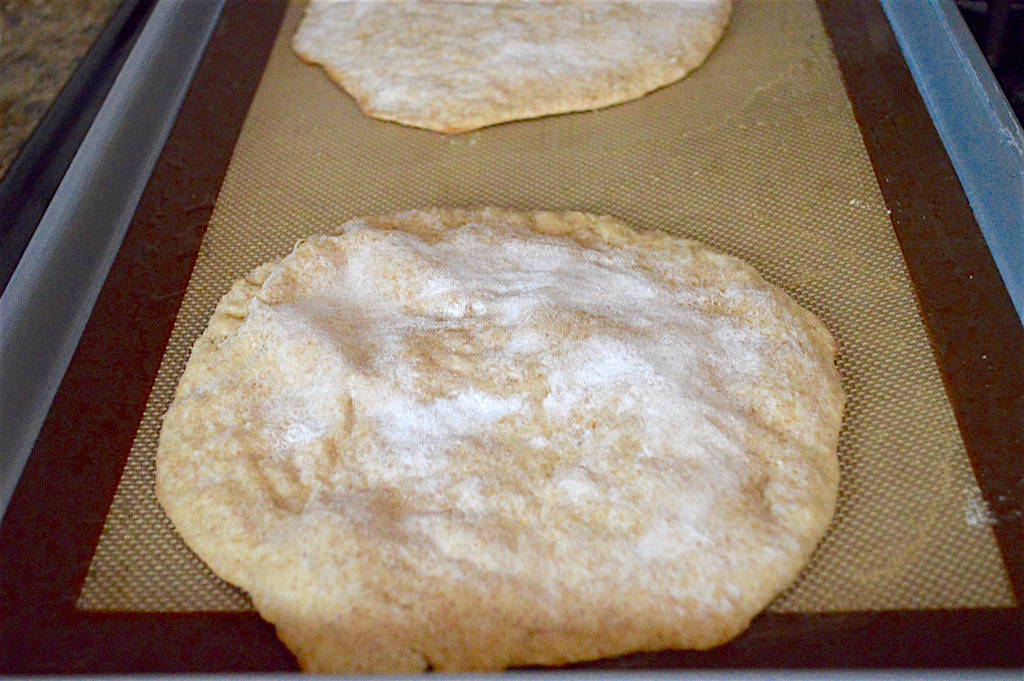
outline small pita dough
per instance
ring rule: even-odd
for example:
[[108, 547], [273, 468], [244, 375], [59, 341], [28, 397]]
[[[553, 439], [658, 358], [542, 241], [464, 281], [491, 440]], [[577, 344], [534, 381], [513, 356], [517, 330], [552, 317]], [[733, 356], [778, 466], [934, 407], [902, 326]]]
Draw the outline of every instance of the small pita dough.
[[335, 673], [488, 670], [518, 665], [563, 663], [665, 648], [707, 648], [731, 639], [799, 573], [831, 519], [838, 486], [836, 449], [844, 398], [833, 362], [835, 344], [822, 323], [741, 261], [663, 233], [637, 232], [612, 219], [592, 215], [437, 210], [348, 222], [335, 234], [303, 240], [285, 259], [262, 266], [226, 294], [194, 349], [163, 424], [157, 455], [157, 496], [187, 544], [221, 577], [243, 588], [307, 671]]
[[303, 60], [324, 66], [333, 80], [340, 84], [369, 116], [447, 133], [462, 132], [502, 122], [599, 108], [631, 100], [684, 77], [706, 59], [727, 27], [732, 0], [472, 0], [468, 1], [312, 0], [293, 40], [293, 49]]

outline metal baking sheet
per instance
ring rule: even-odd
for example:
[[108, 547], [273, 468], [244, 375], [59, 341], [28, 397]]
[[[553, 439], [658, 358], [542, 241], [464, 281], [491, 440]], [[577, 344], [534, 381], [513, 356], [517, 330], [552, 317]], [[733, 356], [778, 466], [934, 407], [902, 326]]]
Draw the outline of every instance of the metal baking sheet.
[[[229, 5], [122, 247], [32, 458], [0, 540], [19, 551], [3, 571], [5, 597], [22, 585], [37, 596], [47, 572], [37, 566], [63, 542], [74, 546], [52, 590], [67, 609], [73, 639], [96, 651], [155, 635], [142, 660], [111, 654], [77, 662], [84, 669], [280, 669], [291, 663], [242, 594], [217, 580], [182, 546], [152, 497], [152, 454], [160, 418], [192, 342], [230, 282], [264, 260], [285, 254], [296, 238], [328, 229], [353, 216], [431, 205], [492, 205], [528, 209], [577, 209], [616, 215], [643, 229], [668, 229], [745, 258], [821, 317], [840, 341], [840, 370], [850, 398], [841, 443], [842, 487], [837, 519], [805, 573], [740, 639], [708, 654], [664, 653], [601, 662], [607, 666], [773, 666], [935, 663], [975, 649], [952, 632], [965, 629], [987, 640], [965, 664], [1011, 659], [1022, 622], [1014, 593], [1021, 580], [1011, 560], [1013, 521], [979, 468], [979, 434], [963, 396], [973, 390], [936, 339], [935, 287], [928, 288], [930, 254], [906, 238], [917, 212], [935, 210], [942, 172], [906, 207], [891, 188], [907, 169], [885, 166], [865, 118], [864, 90], [850, 84], [849, 36], [826, 5], [743, 2], [720, 48], [694, 76], [633, 103], [598, 111], [509, 124], [452, 137], [367, 119], [323, 73], [293, 57], [287, 43], [302, 8], [288, 7], [278, 36], [271, 6]], [[46, 541], [37, 534], [49, 500], [40, 490], [81, 486], [82, 478], [61, 473], [61, 455], [101, 482], [78, 507], [87, 513]], [[262, 39], [270, 51], [248, 94], [224, 94], [217, 72]], [[46, 620], [20, 596], [16, 616], [2, 615], [5, 636]], [[206, 132], [233, 97], [241, 100], [237, 137]], [[19, 643], [28, 658], [59, 664], [38, 645]], [[1007, 381], [1021, 368], [982, 342], [982, 352], [1009, 367]], [[963, 206], [943, 218], [973, 234]], [[976, 253], [970, 281], [993, 276]], [[183, 640], [203, 644], [186, 654]]]

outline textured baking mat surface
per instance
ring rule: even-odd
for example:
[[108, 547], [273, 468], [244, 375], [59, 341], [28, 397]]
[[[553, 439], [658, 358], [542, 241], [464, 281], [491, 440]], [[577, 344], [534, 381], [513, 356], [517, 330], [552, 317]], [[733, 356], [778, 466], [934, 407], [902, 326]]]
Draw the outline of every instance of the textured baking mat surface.
[[159, 427], [193, 343], [232, 282], [263, 262], [286, 254], [298, 238], [333, 228], [352, 217], [420, 207], [490, 205], [518, 209], [580, 210], [615, 215], [638, 227], [685, 235], [747, 260], [821, 318], [840, 343], [838, 363], [848, 399], [840, 441], [841, 486], [836, 516], [828, 533], [798, 581], [771, 604], [769, 611], [793, 612], [1013, 606], [1010, 586], [924, 329], [908, 274], [814, 2], [740, 2], [723, 41], [705, 65], [688, 78], [632, 103], [598, 111], [502, 125], [458, 136], [447, 136], [369, 119], [319, 69], [300, 62], [288, 44], [301, 16], [301, 6], [290, 7], [238, 142], [148, 404], [79, 600], [82, 610], [154, 612], [233, 611], [252, 609], [246, 595], [216, 578], [181, 542], [153, 495], [154, 457]]

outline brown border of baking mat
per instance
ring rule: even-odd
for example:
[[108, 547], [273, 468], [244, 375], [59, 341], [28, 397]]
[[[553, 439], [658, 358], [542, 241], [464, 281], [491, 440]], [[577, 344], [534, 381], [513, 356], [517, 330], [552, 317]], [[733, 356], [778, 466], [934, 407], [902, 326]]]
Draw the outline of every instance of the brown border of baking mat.
[[[275, 671], [295, 669], [294, 659], [277, 641], [272, 628], [253, 613], [113, 614], [82, 613], [74, 607], [154, 379], [237, 137], [285, 8], [283, 3], [231, 1], [225, 9], [0, 527], [0, 672], [45, 673]], [[951, 166], [880, 7], [870, 1], [818, 2], [868, 151], [908, 265], [969, 456], [986, 500], [998, 519], [994, 529], [1019, 604], [1024, 600], [1024, 488], [1024, 333]], [[596, 668], [648, 669], [682, 667], [1024, 667], [1024, 609], [993, 609], [762, 615], [737, 639], [712, 651], [644, 653], [583, 665]]]
[[[1024, 606], [1024, 352], [1024, 330], [957, 177], [887, 22], [877, 3], [819, 0], [819, 7], [842, 72], [847, 91], [909, 271], [970, 462], [983, 495], [995, 518], [993, 528], [1018, 606]], [[1024, 636], [1019, 649], [1024, 659]]]

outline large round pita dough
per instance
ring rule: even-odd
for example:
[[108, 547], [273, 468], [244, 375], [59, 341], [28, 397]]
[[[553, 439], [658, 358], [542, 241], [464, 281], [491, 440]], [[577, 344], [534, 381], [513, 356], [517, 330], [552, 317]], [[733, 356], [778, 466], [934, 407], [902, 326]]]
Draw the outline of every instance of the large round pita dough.
[[373, 117], [443, 132], [462, 132], [506, 121], [599, 108], [635, 99], [682, 78], [705, 60], [727, 27], [732, 0], [472, 0], [468, 1], [422, 0], [312, 0], [293, 40], [294, 51], [305, 60], [320, 65]]
[[185, 540], [216, 574], [246, 590], [307, 671], [338, 672], [498, 669], [514, 665], [566, 663], [645, 650], [712, 647], [736, 635], [800, 570], [830, 522], [837, 491], [836, 447], [844, 398], [833, 362], [835, 346], [824, 325], [743, 262], [663, 233], [638, 233], [612, 219], [587, 215], [480, 210], [416, 212], [346, 223], [335, 235], [309, 237], [282, 260], [257, 269], [224, 297], [195, 347], [163, 424], [157, 456], [157, 496]]

